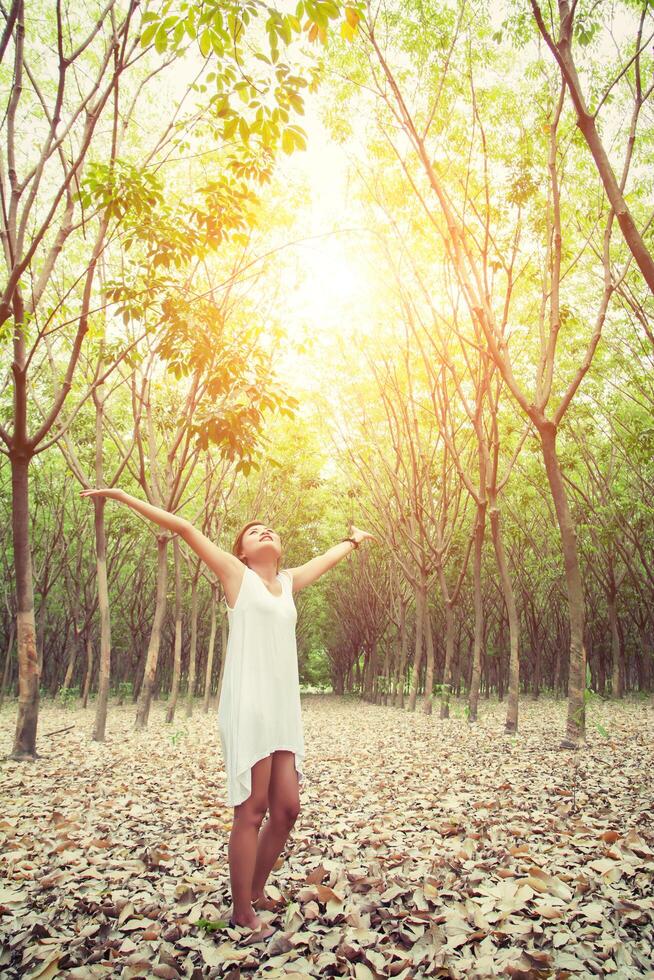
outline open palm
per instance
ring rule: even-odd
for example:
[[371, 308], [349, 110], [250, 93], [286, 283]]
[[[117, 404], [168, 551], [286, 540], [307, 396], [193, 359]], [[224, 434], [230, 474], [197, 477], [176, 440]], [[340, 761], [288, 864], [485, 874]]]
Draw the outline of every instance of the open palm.
[[370, 533], [357, 528], [352, 524], [349, 527], [349, 536], [355, 539], [355, 541], [360, 542], [366, 539], [376, 540], [374, 536]]

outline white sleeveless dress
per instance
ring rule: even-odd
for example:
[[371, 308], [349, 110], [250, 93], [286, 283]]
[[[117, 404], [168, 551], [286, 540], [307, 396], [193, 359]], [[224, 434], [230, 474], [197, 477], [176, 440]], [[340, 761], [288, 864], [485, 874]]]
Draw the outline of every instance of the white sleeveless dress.
[[297, 616], [292, 589], [292, 574], [285, 570], [276, 576], [282, 587], [281, 596], [274, 596], [257, 573], [245, 565], [244, 575], [234, 607], [227, 606], [229, 631], [218, 713], [218, 723], [227, 778], [227, 804], [234, 807], [246, 800], [251, 794], [251, 766], [277, 749], [293, 750], [299, 782], [304, 785], [303, 763], [305, 754], [301, 709], [295, 628]]

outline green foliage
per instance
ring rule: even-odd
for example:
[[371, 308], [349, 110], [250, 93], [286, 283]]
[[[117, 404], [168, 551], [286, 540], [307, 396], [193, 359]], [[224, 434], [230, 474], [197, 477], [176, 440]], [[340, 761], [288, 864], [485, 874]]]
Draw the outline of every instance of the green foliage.
[[[215, 0], [203, 4], [184, 2], [178, 5], [166, 0], [158, 11], [147, 11], [142, 18], [141, 44], [143, 48], [153, 45], [159, 56], [171, 52], [180, 56], [192, 45], [196, 45], [200, 56], [212, 66], [198, 89], [204, 92], [209, 84], [215, 90], [210, 99], [216, 131], [226, 143], [238, 136], [241, 143], [240, 152], [232, 157], [231, 165], [238, 167], [243, 164], [243, 157], [252, 156], [256, 146], [273, 153], [280, 144], [286, 154], [306, 147], [306, 135], [301, 127], [290, 124], [290, 113], [304, 114], [304, 89], [315, 90], [319, 80], [319, 67], [313, 64], [302, 74], [295, 72], [290, 65], [280, 60], [280, 47], [290, 48], [294, 40], [304, 39], [311, 43], [318, 39], [326, 45], [331, 21], [340, 21], [340, 35], [350, 41], [354, 39], [363, 3], [353, 3], [345, 7], [331, 0], [301, 0], [293, 14], [250, 0]], [[267, 50], [256, 50], [248, 60], [248, 39], [255, 35], [255, 25], [263, 16]]]
[[76, 197], [85, 209], [93, 205], [104, 211], [110, 217], [119, 219], [131, 212], [137, 220], [165, 201], [162, 184], [157, 175], [145, 169], [141, 169], [131, 162], [117, 159], [107, 163], [99, 161], [88, 163], [80, 189]]
[[133, 681], [122, 681], [118, 684], [117, 693], [118, 698], [122, 701], [131, 700], [133, 696]]
[[175, 732], [170, 734], [169, 738], [174, 748], [180, 739], [188, 737], [189, 732], [187, 727], [175, 731]]
[[61, 687], [58, 693], [58, 697], [63, 707], [67, 708], [78, 700], [80, 696], [80, 690], [79, 686], [72, 686], [67, 688]]
[[211, 920], [200, 918], [195, 922], [195, 926], [199, 929], [207, 933], [211, 934], [219, 930], [227, 928], [229, 924], [226, 919]]
[[[584, 711], [587, 705], [605, 700], [592, 688], [592, 678], [589, 664], [587, 662], [586, 667], [586, 674], [583, 700], [584, 702]], [[597, 722], [593, 722], [600, 735], [604, 737], [608, 737], [609, 733], [603, 725]], [[581, 708], [574, 715], [577, 724], [581, 724], [582, 719]], [[587, 721], [590, 713], [586, 712]]]
[[325, 690], [331, 686], [331, 678], [328, 659], [325, 655], [325, 651], [321, 649], [310, 650], [303, 659], [301, 667], [300, 676], [301, 683], [307, 686], [324, 689]]

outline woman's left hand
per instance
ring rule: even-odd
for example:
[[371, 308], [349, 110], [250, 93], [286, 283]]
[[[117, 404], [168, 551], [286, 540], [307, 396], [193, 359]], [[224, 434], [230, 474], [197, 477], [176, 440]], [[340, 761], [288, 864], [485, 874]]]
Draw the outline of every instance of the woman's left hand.
[[368, 539], [376, 540], [374, 536], [370, 533], [357, 528], [352, 524], [349, 527], [349, 536], [359, 543], [364, 540], [370, 538]]

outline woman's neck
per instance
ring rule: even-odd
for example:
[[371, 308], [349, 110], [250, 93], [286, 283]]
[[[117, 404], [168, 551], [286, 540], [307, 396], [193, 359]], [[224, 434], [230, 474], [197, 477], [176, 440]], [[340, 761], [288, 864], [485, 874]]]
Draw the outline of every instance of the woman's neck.
[[259, 562], [253, 563], [251, 562], [248, 566], [266, 582], [273, 582], [277, 575], [277, 566], [276, 562]]

